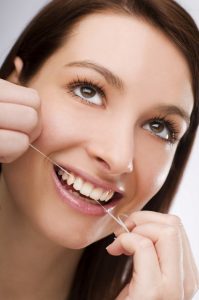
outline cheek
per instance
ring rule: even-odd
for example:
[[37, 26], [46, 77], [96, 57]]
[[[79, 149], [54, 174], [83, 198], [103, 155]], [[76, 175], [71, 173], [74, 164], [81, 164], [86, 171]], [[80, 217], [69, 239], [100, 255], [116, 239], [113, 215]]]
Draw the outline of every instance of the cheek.
[[43, 127], [42, 138], [45, 142], [47, 144], [51, 145], [55, 145], [57, 141], [62, 141], [64, 144], [64, 141], [68, 140], [73, 141], [75, 142], [78, 138], [80, 131], [81, 127], [80, 122], [74, 120], [77, 120], [77, 116], [75, 116], [73, 111], [68, 107], [60, 108], [56, 106], [56, 103], [51, 103], [49, 109], [46, 104], [45, 102], [42, 106], [42, 113]]
[[[142, 150], [139, 151], [140, 155], [139, 156], [139, 160], [140, 162], [138, 172], [138, 192], [142, 194], [142, 197], [145, 205], [159, 190], [160, 190], [164, 183], [170, 170], [174, 155], [175, 149], [161, 141], [156, 143], [151, 143], [150, 146], [142, 147]], [[148, 151], [144, 151], [145, 148]]]
[[[70, 149], [67, 147], [74, 147], [86, 141], [91, 133], [91, 124], [96, 124], [96, 117], [94, 113], [91, 114], [89, 109], [74, 99], [70, 99], [66, 96], [56, 94], [56, 98], [54, 97], [51, 101], [42, 101], [42, 124], [43, 128], [42, 133], [38, 140], [40, 146], [44, 149], [52, 151], [56, 150], [56, 148], [60, 150], [65, 148]], [[45, 99], [48, 98], [45, 94]]]
[[165, 145], [156, 141], [150, 140], [150, 141], [146, 139], [143, 141], [140, 140], [140, 147], [138, 147], [135, 153], [134, 166], [134, 170], [131, 177], [129, 175], [128, 184], [128, 201], [126, 201], [126, 206], [124, 207], [124, 211], [132, 212], [137, 210], [141, 210], [150, 200], [161, 188], [165, 181], [169, 172], [171, 166], [175, 151], [175, 147], [171, 148], [171, 147], [165, 144]]

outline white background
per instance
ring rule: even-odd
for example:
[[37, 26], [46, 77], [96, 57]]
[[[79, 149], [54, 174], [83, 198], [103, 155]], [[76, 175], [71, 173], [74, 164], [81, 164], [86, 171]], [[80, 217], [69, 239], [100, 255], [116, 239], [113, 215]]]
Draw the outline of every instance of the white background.
[[[198, 266], [199, 266], [199, 204], [198, 187], [199, 183], [198, 179], [199, 171], [199, 133], [190, 160], [180, 188], [176, 196], [174, 204], [171, 210], [171, 212], [180, 216], [187, 232]], [[0, 0], [0, 64], [2, 63], [7, 53], [17, 37], [25, 25], [38, 10], [41, 7], [49, 1], [45, 0]], [[199, 0], [177, 0], [181, 4], [189, 11], [199, 25]], [[194, 300], [199, 300], [199, 292], [194, 298]]]

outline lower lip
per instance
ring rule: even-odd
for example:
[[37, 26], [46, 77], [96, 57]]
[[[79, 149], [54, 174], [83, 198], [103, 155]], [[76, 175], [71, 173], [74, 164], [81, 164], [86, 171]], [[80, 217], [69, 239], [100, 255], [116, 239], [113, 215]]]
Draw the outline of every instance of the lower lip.
[[101, 206], [97, 204], [93, 204], [85, 201], [81, 198], [71, 193], [66, 189], [63, 186], [58, 178], [56, 173], [54, 169], [53, 172], [53, 177], [57, 191], [58, 191], [59, 195], [63, 201], [63, 202], [67, 204], [71, 207], [80, 212], [88, 215], [101, 216], [105, 215], [107, 213], [106, 210], [114, 208], [118, 202], [118, 200], [112, 201], [111, 203]]

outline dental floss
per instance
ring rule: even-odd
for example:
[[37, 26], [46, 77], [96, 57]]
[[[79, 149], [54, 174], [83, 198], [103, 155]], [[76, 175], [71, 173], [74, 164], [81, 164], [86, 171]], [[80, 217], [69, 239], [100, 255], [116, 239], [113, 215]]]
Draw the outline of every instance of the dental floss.
[[29, 144], [29, 146], [40, 154], [52, 163], [58, 167], [64, 172], [68, 175], [71, 175], [69, 173], [55, 162], [47, 156], [37, 148], [31, 144]]
[[123, 227], [124, 230], [128, 233], [129, 233], [129, 231], [125, 224], [120, 218], [121, 217], [117, 217], [117, 219], [110, 211], [113, 209], [107, 209], [97, 200], [95, 200], [106, 212], [109, 216], [115, 220], [119, 225]]
[[[95, 200], [105, 211], [111, 218], [115, 220], [115, 222], [121, 226], [122, 226], [123, 229], [128, 233], [129, 233], [129, 231], [127, 227], [123, 221], [122, 221], [120, 217], [116, 218], [110, 211], [111, 211], [111, 209], [107, 209], [97, 200]], [[44, 157], [48, 160], [53, 164], [60, 168], [60, 169], [68, 175], [70, 175], [69, 173], [55, 162], [47, 156], [37, 148], [31, 144], [29, 144], [30, 147]]]
[[118, 221], [119, 219], [120, 224], [124, 229], [127, 233], [131, 233], [130, 232], [125, 223], [121, 220], [120, 216], [118, 216]]

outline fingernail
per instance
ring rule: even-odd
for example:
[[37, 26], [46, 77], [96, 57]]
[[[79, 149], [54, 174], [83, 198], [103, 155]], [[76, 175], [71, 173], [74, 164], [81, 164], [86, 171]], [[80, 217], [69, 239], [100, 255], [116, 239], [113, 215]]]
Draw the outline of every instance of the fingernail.
[[117, 237], [115, 237], [113, 242], [110, 243], [112, 244], [109, 244], [106, 248], [106, 250], [112, 249], [112, 246], [113, 248], [116, 243], [117, 245], [117, 243], [116, 239], [117, 241]]

